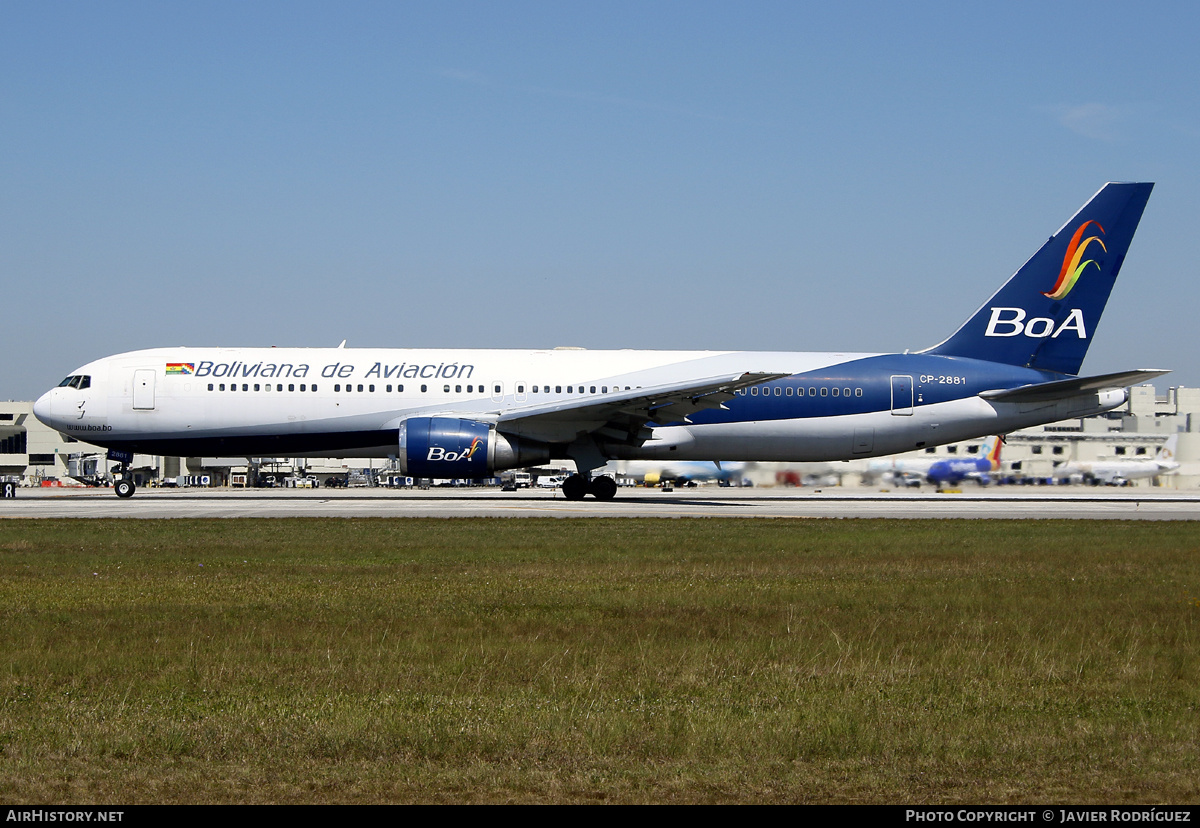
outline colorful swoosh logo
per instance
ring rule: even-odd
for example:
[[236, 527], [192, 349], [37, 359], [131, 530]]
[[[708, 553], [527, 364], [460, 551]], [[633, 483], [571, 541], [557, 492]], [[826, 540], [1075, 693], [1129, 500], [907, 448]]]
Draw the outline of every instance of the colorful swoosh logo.
[[1105, 232], [1102, 226], [1094, 220], [1085, 221], [1075, 232], [1067, 249], [1057, 281], [1050, 292], [1043, 292], [1043, 295], [1053, 300], [1060, 300], [1067, 296], [1075, 286], [1085, 268], [1089, 265], [1100, 267], [1093, 259], [1083, 260], [1086, 250], [1094, 241], [1107, 253], [1107, 249], [1099, 236], [1093, 236], [1083, 239], [1083, 235], [1089, 225], [1095, 225], [1101, 234]]
[[460, 459], [463, 460], [469, 460], [478, 449], [482, 441], [480, 438], [474, 438], [469, 449]]

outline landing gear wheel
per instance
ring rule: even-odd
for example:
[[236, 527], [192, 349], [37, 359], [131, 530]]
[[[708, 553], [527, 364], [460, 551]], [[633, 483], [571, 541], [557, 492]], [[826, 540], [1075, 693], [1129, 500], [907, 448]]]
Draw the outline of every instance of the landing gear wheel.
[[614, 498], [618, 488], [615, 480], [609, 476], [600, 476], [590, 481], [589, 489], [592, 495], [598, 500], [606, 501]]
[[128, 498], [133, 496], [135, 489], [135, 484], [129, 480], [122, 479], [116, 482], [114, 489], [117, 496], [121, 498]]
[[568, 500], [582, 500], [588, 492], [589, 486], [589, 481], [581, 475], [577, 474], [568, 477], [564, 480], [561, 487], [565, 498]]

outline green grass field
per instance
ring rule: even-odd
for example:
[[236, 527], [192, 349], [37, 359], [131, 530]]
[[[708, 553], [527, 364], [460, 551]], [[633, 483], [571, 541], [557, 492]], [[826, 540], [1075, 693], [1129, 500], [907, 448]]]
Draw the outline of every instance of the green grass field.
[[785, 520], [0, 520], [0, 801], [10, 804], [147, 803], [597, 802], [1196, 803], [1200, 795], [1200, 525], [1184, 522]]

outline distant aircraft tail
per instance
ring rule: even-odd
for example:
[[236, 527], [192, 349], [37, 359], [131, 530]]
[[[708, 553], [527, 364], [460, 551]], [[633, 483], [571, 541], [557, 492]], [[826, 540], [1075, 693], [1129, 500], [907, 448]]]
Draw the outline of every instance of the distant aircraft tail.
[[1000, 454], [1003, 441], [1001, 437], [997, 435], [989, 438], [984, 444], [985, 450], [985, 455], [990, 464], [992, 472], [1000, 470]]
[[951, 337], [922, 353], [973, 358], [1072, 375], [1077, 375], [1154, 184], [1150, 183], [1108, 183], [1050, 239]]
[[1176, 454], [1178, 439], [1178, 433], [1173, 433], [1163, 445], [1157, 451], [1154, 459], [1162, 463], [1174, 463], [1176, 460]]

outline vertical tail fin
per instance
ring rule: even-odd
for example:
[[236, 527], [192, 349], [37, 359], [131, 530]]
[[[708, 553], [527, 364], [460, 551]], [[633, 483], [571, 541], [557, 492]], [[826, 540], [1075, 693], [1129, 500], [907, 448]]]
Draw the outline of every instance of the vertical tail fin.
[[1158, 450], [1154, 459], [1165, 463], [1174, 463], [1178, 440], [1178, 433], [1172, 433], [1166, 442]]
[[1150, 183], [1108, 183], [1052, 237], [951, 337], [923, 353], [973, 358], [1073, 375], [1077, 375], [1154, 184]]
[[991, 470], [997, 472], [1000, 468], [1000, 454], [1003, 441], [1002, 437], [998, 435], [988, 438], [988, 442], [985, 443], [987, 460], [990, 462]]

